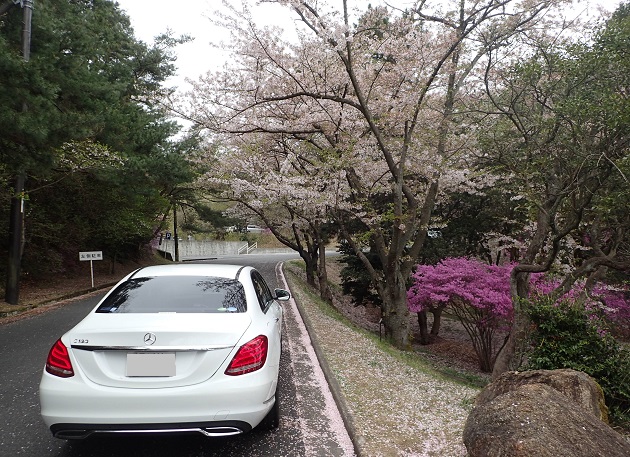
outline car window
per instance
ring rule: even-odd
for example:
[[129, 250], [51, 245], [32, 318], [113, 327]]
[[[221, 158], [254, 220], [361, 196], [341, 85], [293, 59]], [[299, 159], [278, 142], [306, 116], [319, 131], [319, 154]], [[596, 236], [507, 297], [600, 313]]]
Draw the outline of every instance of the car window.
[[263, 312], [266, 312], [267, 308], [273, 299], [273, 295], [271, 293], [269, 288], [266, 283], [262, 277], [258, 272], [254, 271], [252, 274], [252, 280], [258, 299], [260, 305]]
[[157, 313], [164, 312], [187, 313], [236, 313], [245, 312], [247, 308], [244, 288], [238, 280], [213, 277], [183, 276], [158, 276], [156, 277], [133, 278], [118, 286], [97, 309], [96, 313]]

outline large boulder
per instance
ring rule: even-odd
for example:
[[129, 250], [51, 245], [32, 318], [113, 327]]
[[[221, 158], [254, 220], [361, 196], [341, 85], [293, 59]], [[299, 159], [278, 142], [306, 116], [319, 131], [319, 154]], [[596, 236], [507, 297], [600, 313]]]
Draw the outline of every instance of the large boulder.
[[603, 391], [594, 379], [585, 373], [570, 369], [559, 369], [555, 370], [536, 370], [520, 372], [506, 372], [486, 387], [478, 396], [476, 400], [477, 405], [484, 404], [491, 401], [498, 396], [510, 391], [515, 390], [524, 385], [533, 384], [542, 384], [550, 386], [570, 399], [581, 407], [592, 413], [603, 421], [608, 422], [608, 412], [605, 402]]
[[470, 457], [531, 457], [594, 457], [598, 456], [617, 457], [630, 457], [630, 443], [605, 423], [606, 410], [601, 389], [593, 379], [583, 373], [572, 370], [541, 370], [521, 373], [514, 372], [506, 373], [484, 389], [477, 398], [474, 409], [469, 416], [464, 429], [464, 441]]

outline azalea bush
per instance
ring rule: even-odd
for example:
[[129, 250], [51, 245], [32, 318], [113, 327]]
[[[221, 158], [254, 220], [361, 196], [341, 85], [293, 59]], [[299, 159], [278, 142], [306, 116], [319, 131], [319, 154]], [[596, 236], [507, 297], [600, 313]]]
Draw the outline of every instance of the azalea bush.
[[611, 330], [615, 336], [626, 341], [630, 341], [630, 291], [625, 287], [617, 287], [602, 285], [593, 290], [593, 299], [597, 300], [601, 304], [601, 308], [606, 319], [610, 322]]
[[556, 297], [555, 301], [559, 304], [563, 301], [583, 304], [592, 317], [605, 320], [607, 330], [617, 337], [626, 340], [630, 340], [630, 291], [625, 285], [615, 286], [601, 282], [590, 288], [586, 288], [586, 281], [580, 281], [575, 283], [570, 291], [559, 298], [553, 294], [561, 282], [538, 275], [532, 279], [533, 291], [532, 296], [542, 298], [549, 296]]
[[[492, 371], [497, 352], [498, 335], [509, 330], [511, 323], [513, 311], [512, 299], [510, 293], [510, 276], [513, 265], [490, 265], [472, 258], [447, 258], [435, 265], [418, 265], [412, 277], [412, 285], [408, 291], [408, 302], [410, 311], [426, 316], [426, 312], [434, 312], [438, 317], [441, 310], [446, 309], [457, 317], [468, 333], [479, 360], [480, 367], [484, 372]], [[577, 282], [569, 292], [558, 297], [555, 293], [560, 285], [560, 280], [533, 273], [530, 278], [532, 291], [531, 296], [537, 300], [549, 300], [554, 303], [579, 303], [590, 312], [590, 319], [597, 319], [606, 322], [605, 333], [614, 328], [618, 335], [630, 327], [630, 304], [627, 290], [600, 284], [586, 291], [585, 282]], [[582, 350], [576, 346], [575, 351]]]
[[436, 265], [418, 265], [412, 277], [413, 284], [408, 291], [408, 303], [411, 312], [421, 313], [446, 307], [455, 314], [466, 330], [472, 341], [482, 371], [488, 372], [492, 370], [497, 351], [495, 343], [498, 331], [508, 330], [513, 310], [509, 291], [511, 265], [499, 266], [486, 264], [477, 260], [466, 258], [446, 258]]

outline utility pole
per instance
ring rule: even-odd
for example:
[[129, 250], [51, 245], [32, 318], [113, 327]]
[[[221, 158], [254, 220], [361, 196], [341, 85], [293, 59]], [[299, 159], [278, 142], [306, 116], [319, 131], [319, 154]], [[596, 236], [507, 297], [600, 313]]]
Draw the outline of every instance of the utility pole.
[[[5, 297], [6, 302], [13, 305], [17, 305], [19, 300], [19, 283], [21, 268], [24, 210], [24, 194], [25, 174], [25, 170], [18, 170], [16, 179], [14, 192], [11, 202], [9, 237], [9, 261]], [[31, 29], [34, 0], [12, 0], [12, 2], [7, 2], [0, 7], [0, 14], [4, 13], [14, 6], [19, 4], [23, 10], [22, 55], [25, 62], [30, 61]], [[26, 101], [23, 104], [23, 111], [27, 110]]]
[[174, 259], [175, 263], [180, 261], [179, 250], [179, 241], [178, 228], [177, 209], [177, 205], [175, 201], [174, 200], [173, 207], [174, 232], [173, 234], [174, 236]]

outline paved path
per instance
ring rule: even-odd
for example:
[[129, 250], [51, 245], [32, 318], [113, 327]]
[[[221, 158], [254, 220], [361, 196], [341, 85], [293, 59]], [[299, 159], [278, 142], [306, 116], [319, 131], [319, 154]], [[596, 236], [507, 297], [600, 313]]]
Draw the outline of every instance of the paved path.
[[[285, 318], [284, 351], [281, 360], [280, 398], [282, 419], [280, 428], [274, 433], [253, 432], [239, 437], [222, 439], [208, 439], [200, 436], [138, 437], [111, 437], [95, 438], [79, 442], [67, 442], [53, 438], [39, 417], [38, 387], [45, 358], [52, 343], [93, 308], [103, 293], [71, 301], [53, 310], [9, 324], [0, 324], [0, 364], [3, 368], [0, 392], [0, 457], [27, 456], [32, 457], [55, 456], [74, 457], [127, 456], [139, 457], [276, 456], [353, 456], [354, 452], [350, 441], [312, 351], [310, 341], [293, 303], [285, 304]], [[251, 255], [246, 257], [247, 263], [257, 267], [272, 287], [277, 287], [275, 265], [287, 257], [274, 255], [257, 256]], [[241, 264], [245, 260], [242, 256], [237, 258], [222, 258], [220, 262]]]

